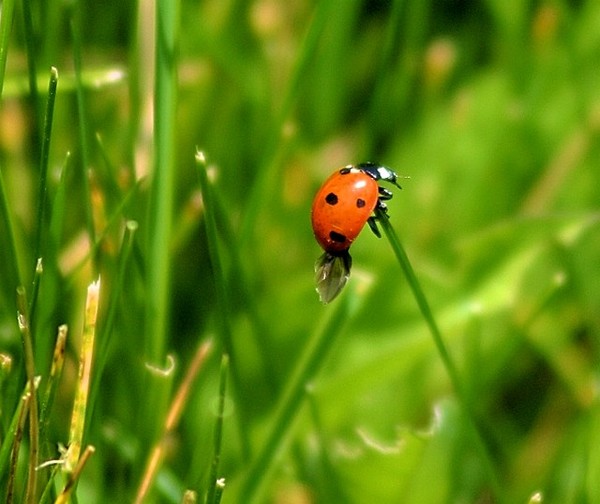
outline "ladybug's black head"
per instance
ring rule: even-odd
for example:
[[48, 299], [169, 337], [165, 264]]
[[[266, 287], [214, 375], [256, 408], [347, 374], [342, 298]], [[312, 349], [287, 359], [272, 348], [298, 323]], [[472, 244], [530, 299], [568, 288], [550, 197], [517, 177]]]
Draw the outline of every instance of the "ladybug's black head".
[[398, 175], [392, 170], [386, 166], [371, 162], [367, 162], [363, 163], [359, 163], [356, 167], [376, 180], [384, 180], [391, 183], [395, 185], [401, 189], [401, 186], [397, 182]]

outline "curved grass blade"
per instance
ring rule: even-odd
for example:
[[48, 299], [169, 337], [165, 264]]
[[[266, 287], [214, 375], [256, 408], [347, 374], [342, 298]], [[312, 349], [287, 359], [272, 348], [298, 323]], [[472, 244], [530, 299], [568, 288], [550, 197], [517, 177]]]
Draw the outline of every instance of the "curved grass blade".
[[481, 428], [478, 424], [476, 415], [460, 379], [455, 364], [448, 351], [426, 297], [404, 249], [390, 222], [387, 214], [382, 209], [376, 209], [376, 216], [386, 235], [407, 280], [410, 288], [429, 330], [441, 359], [460, 402], [472, 431], [472, 436], [486, 470], [492, 490], [499, 501], [503, 503], [501, 488], [497, 478], [496, 471], [489, 452], [481, 433]]

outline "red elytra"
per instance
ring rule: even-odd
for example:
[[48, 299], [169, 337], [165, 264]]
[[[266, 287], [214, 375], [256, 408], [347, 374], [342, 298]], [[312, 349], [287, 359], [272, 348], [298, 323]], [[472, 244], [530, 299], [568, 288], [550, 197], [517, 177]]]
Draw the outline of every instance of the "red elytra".
[[371, 216], [378, 202], [379, 194], [379, 187], [377, 181], [363, 170], [355, 167], [346, 167], [331, 175], [324, 183], [316, 195], [313, 203], [311, 217], [314, 234], [321, 247], [327, 252], [333, 255], [340, 255], [347, 251], [366, 223]]
[[382, 180], [401, 188], [397, 182], [398, 175], [388, 167], [376, 163], [368, 162], [355, 165], [349, 165], [336, 172], [327, 179], [316, 195], [313, 203], [311, 216], [313, 229], [316, 239], [325, 251], [315, 262], [315, 273], [316, 289], [322, 302], [329, 303], [340, 293], [349, 278], [352, 263], [349, 248], [367, 222], [372, 230], [379, 238], [380, 236], [376, 223], [377, 219], [387, 215], [387, 208], [384, 202], [392, 198], [392, 192], [378, 185], [378, 181]]

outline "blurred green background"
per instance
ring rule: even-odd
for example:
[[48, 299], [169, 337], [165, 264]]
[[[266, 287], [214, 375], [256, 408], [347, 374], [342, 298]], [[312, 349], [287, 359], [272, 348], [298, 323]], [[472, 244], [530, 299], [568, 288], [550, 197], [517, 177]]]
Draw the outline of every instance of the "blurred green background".
[[[25, 383], [22, 347], [15, 315], [16, 259], [23, 283], [31, 293], [37, 236], [41, 236], [44, 264], [33, 327], [36, 372], [47, 382], [57, 326], [70, 325], [66, 362], [44, 441], [58, 459], [57, 443], [67, 444], [79, 354], [86, 286], [101, 275], [102, 286], [93, 380], [85, 442], [97, 448], [80, 475], [77, 502], [133, 502], [168, 408], [200, 342], [212, 338], [214, 348], [195, 381], [145, 502], [181, 502], [184, 489], [193, 489], [204, 502], [214, 448], [221, 352], [231, 353], [218, 476], [227, 479], [222, 502], [247, 502], [251, 486], [257, 502], [293, 503], [600, 502], [600, 415], [598, 392], [600, 317], [600, 3], [582, 0], [507, 1], [253, 0], [159, 1], [158, 13], [146, 2], [30, 2], [16, 3], [0, 112], [0, 165], [16, 247], [9, 245], [6, 219], [0, 225], [0, 352], [13, 360], [0, 381], [0, 442], [12, 442], [9, 425]], [[365, 230], [352, 247], [354, 266], [347, 290], [330, 305], [322, 306], [314, 289], [313, 264], [321, 253], [310, 228], [310, 208], [314, 194], [333, 169], [368, 160], [384, 163], [405, 177], [388, 206], [391, 223], [403, 243], [459, 374], [463, 395], [456, 392], [388, 241]], [[59, 73], [48, 170], [47, 199], [40, 235], [37, 223], [41, 133], [50, 65]], [[176, 87], [155, 63], [155, 48], [173, 35], [178, 41], [166, 59], [177, 68]], [[206, 155], [210, 195], [200, 192], [196, 148]], [[27, 434], [17, 473], [17, 496], [22, 495], [27, 463]], [[158, 378], [147, 366], [165, 367], [167, 353], [175, 358], [172, 372]], [[174, 18], [172, 34], [155, 29], [154, 19]], [[218, 241], [205, 228], [208, 210], [216, 224]], [[130, 253], [125, 222], [137, 222]], [[292, 398], [294, 375], [308, 389]], [[77, 46], [81, 51], [81, 80], [75, 74]], [[154, 318], [156, 311], [167, 316], [164, 331]], [[301, 367], [302, 355], [312, 355], [311, 367]], [[154, 281], [165, 273], [168, 287]]]

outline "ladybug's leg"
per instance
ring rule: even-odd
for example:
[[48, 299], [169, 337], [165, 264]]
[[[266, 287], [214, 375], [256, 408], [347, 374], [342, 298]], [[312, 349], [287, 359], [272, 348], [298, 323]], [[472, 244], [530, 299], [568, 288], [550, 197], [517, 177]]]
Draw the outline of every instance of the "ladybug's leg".
[[379, 199], [382, 200], [389, 200], [393, 197], [393, 193], [389, 190], [383, 187], [379, 186]]
[[377, 202], [376, 207], [376, 208], [380, 210], [385, 214], [387, 215], [387, 210], [388, 212], [387, 206], [383, 200], [385, 199], [380, 197]]
[[367, 222], [372, 232], [379, 238], [381, 238], [381, 235], [376, 222], [376, 216], [372, 216], [368, 218]]

